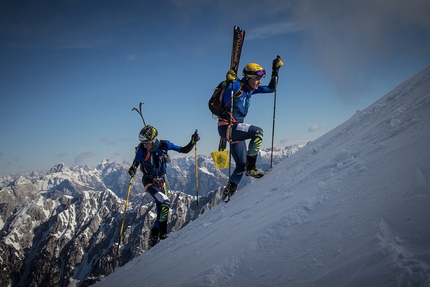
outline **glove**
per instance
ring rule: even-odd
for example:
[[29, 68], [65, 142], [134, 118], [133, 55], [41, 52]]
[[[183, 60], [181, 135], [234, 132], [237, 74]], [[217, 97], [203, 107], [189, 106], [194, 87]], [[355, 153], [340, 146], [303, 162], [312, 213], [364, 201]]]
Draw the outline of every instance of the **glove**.
[[194, 144], [200, 140], [200, 138], [197, 132], [197, 129], [195, 132], [191, 137], [191, 143]]
[[272, 65], [272, 77], [277, 77], [278, 75], [279, 68], [283, 66], [284, 65], [282, 61], [280, 56], [278, 55], [276, 59], [273, 60]]
[[233, 82], [237, 80], [237, 76], [235, 71], [231, 70], [229, 70], [226, 74], [226, 78], [227, 82]]
[[128, 169], [130, 170], [128, 171], [130, 176], [133, 177], [135, 176], [137, 168], [139, 164], [138, 162], [133, 162], [132, 166]]

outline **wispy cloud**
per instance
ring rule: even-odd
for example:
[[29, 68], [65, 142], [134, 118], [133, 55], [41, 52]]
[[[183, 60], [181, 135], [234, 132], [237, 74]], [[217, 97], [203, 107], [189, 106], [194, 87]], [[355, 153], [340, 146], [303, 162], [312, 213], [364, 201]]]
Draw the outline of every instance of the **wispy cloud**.
[[13, 1], [1, 7], [4, 8], [0, 12], [0, 18], [4, 19], [0, 23], [0, 36], [6, 37], [8, 41], [6, 42], [9, 47], [49, 48], [56, 49], [70, 48], [77, 49], [97, 48], [106, 44], [117, 41], [116, 35], [117, 29], [133, 21], [139, 15], [136, 8], [140, 5], [125, 5], [113, 2], [101, 6], [93, 1], [63, 1], [62, 3], [54, 4], [48, 1], [36, 2], [26, 0], [25, 7]]
[[61, 159], [67, 156], [68, 155], [64, 152], [58, 154], [55, 156], [59, 159]]
[[310, 127], [309, 126], [308, 132], [314, 132], [320, 129], [320, 126], [318, 125], [314, 125]]
[[294, 2], [291, 10], [293, 19], [300, 25], [304, 37], [303, 54], [309, 65], [319, 70], [331, 81], [336, 85], [339, 95], [350, 97], [366, 93], [371, 89], [372, 81], [378, 73], [376, 68], [381, 67], [380, 74], [391, 68], [395, 59], [418, 59], [427, 54], [430, 41], [430, 2], [426, 0], [406, 1], [402, 0], [382, 1], [365, 0], [361, 1], [349, 1], [331, 0], [323, 1], [304, 0]]
[[100, 139], [100, 141], [101, 143], [109, 146], [114, 145], [116, 145], [117, 144], [115, 140], [112, 140], [108, 137], [107, 137]]
[[140, 59], [140, 55], [134, 54], [127, 54], [126, 53], [125, 58], [127, 61], [132, 61]]
[[284, 22], [280, 23], [277, 23], [259, 27], [257, 28], [252, 29], [246, 32], [246, 39], [248, 40], [261, 39], [269, 38], [274, 36], [294, 33], [300, 30], [299, 26], [295, 23], [289, 22]]
[[91, 158], [95, 156], [95, 153], [93, 152], [84, 152], [79, 154], [75, 157], [74, 162], [75, 164], [79, 164], [83, 163], [86, 159]]

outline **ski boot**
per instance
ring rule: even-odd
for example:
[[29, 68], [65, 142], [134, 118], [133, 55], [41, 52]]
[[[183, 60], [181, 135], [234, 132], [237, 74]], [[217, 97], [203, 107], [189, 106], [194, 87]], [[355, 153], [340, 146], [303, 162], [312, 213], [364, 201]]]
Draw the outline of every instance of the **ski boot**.
[[246, 176], [250, 176], [254, 178], [260, 178], [264, 176], [266, 174], [262, 170], [257, 168], [256, 165], [257, 156], [247, 156], [246, 161], [245, 170], [245, 174]]
[[160, 240], [163, 240], [168, 238], [167, 231], [167, 220], [164, 221], [159, 223], [160, 228], [160, 232], [159, 236]]
[[224, 201], [229, 201], [230, 197], [236, 192], [237, 188], [237, 184], [233, 182], [229, 182], [226, 187], [225, 187], [223, 192], [222, 199]]
[[157, 227], [153, 227], [151, 230], [150, 236], [149, 237], [148, 244], [150, 248], [156, 245], [159, 241], [159, 228]]

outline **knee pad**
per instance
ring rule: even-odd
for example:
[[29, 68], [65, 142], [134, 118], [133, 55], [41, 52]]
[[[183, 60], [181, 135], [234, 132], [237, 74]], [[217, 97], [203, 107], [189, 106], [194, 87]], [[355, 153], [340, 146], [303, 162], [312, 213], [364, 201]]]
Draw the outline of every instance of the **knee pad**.
[[248, 156], [253, 156], [258, 155], [258, 153], [261, 147], [263, 139], [263, 131], [260, 129], [258, 129], [255, 134], [253, 139], [250, 141], [248, 149]]
[[159, 221], [162, 222], [167, 221], [169, 213], [170, 205], [170, 201], [166, 202], [168, 203], [163, 203], [161, 206], [161, 212]]

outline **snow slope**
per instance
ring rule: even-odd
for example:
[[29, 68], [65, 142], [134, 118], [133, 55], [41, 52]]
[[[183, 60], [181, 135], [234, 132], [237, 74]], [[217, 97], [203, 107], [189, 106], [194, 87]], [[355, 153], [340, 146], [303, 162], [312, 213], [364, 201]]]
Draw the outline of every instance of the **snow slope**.
[[365, 110], [358, 112], [350, 119], [279, 164], [266, 176], [241, 189], [229, 203], [220, 205], [205, 213], [182, 230], [171, 234], [169, 238], [117, 270], [95, 286], [99, 287], [134, 286], [317, 286], [321, 287], [350, 286], [430, 286], [430, 67], [405, 82]]

